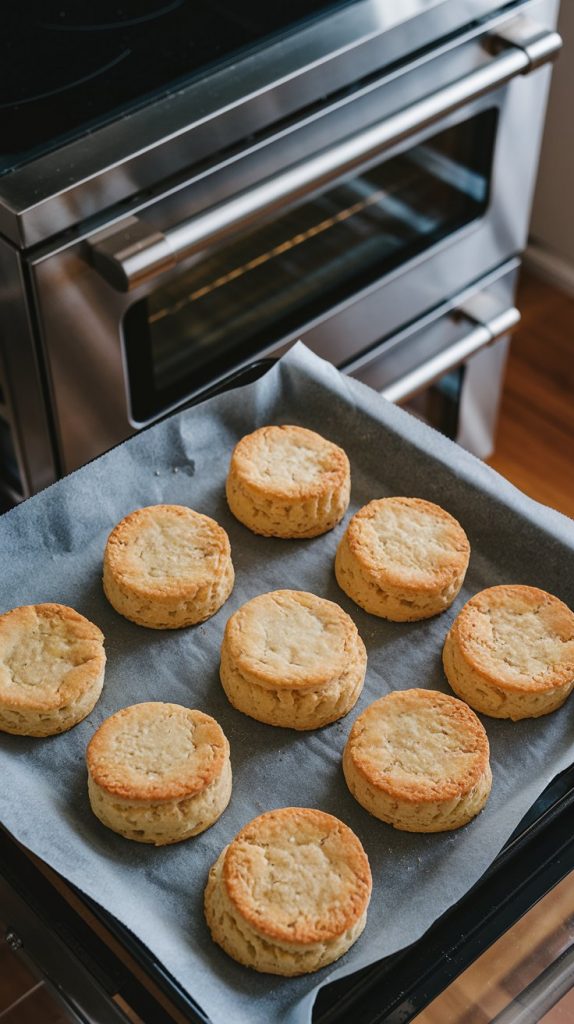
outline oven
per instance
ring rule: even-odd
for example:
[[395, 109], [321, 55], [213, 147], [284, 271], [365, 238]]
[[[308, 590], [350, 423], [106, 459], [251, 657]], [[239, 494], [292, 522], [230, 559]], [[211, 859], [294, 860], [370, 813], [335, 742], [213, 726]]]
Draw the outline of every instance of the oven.
[[317, 17], [172, 95], [0, 177], [1, 354], [3, 473], [12, 493], [26, 495], [79, 466], [250, 364], [279, 355], [298, 338], [321, 356], [413, 410], [483, 457], [491, 451], [509, 330], [520, 319], [513, 299], [520, 254], [525, 245], [550, 73], [549, 63], [561, 44], [555, 30], [558, 0], [523, 0], [502, 4], [487, 0], [413, 0], [409, 5], [362, 0], [323, 9]]

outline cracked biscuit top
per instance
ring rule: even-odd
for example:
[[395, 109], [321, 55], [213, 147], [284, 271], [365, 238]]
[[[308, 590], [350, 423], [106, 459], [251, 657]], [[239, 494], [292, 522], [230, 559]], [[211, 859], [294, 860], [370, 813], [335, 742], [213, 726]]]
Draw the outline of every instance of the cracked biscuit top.
[[224, 640], [228, 654], [234, 666], [246, 679], [267, 688], [278, 689], [319, 687], [343, 675], [351, 662], [364, 655], [364, 648], [353, 620], [335, 603], [303, 591], [279, 590], [255, 598], [240, 607], [227, 623]]
[[199, 794], [219, 776], [229, 755], [229, 744], [219, 724], [209, 715], [180, 705], [162, 702], [146, 702], [125, 708], [106, 719], [95, 733], [88, 746], [86, 756], [89, 774], [94, 782], [108, 793], [124, 799], [160, 802], [183, 798]]
[[451, 629], [452, 637], [467, 664], [485, 681], [509, 690], [541, 692], [567, 684], [574, 679], [574, 613], [556, 597], [538, 588], [519, 585], [502, 585], [483, 590], [468, 601], [456, 618]]
[[457, 699], [437, 691], [415, 688], [394, 691], [371, 704], [354, 723], [346, 747], [354, 768], [367, 783], [395, 799], [414, 804], [442, 801], [459, 798], [469, 793], [489, 768], [489, 743], [484, 727], [468, 705]]
[[346, 453], [339, 447], [315, 432], [303, 427], [289, 425], [281, 426], [272, 425], [263, 427], [242, 438], [235, 447], [229, 471], [250, 490], [272, 498], [285, 499], [296, 499], [316, 497], [345, 486], [350, 474], [349, 463]]
[[226, 850], [223, 865], [223, 880], [229, 899], [242, 918], [261, 935], [270, 940], [306, 944], [329, 941], [341, 935], [356, 924], [368, 907], [372, 884], [369, 862], [360, 841], [350, 828], [334, 816], [315, 809], [287, 807], [268, 812], [253, 820], [241, 830]]
[[230, 559], [230, 544], [225, 530], [214, 520], [187, 507], [175, 505], [157, 505], [139, 509], [126, 516], [112, 531], [107, 542], [104, 559], [106, 567], [118, 585], [133, 594], [159, 599], [175, 595], [191, 600], [206, 584], [210, 584], [222, 574]]
[[99, 628], [73, 609], [59, 604], [46, 603], [16, 608], [0, 616], [0, 705], [15, 711], [50, 711], [63, 708], [80, 700], [102, 677], [106, 659], [103, 645], [104, 637]]
[[438, 505], [419, 498], [392, 497], [372, 500], [354, 515], [350, 521], [346, 535], [349, 549], [361, 568], [377, 585], [424, 592], [443, 588], [465, 571], [470, 557], [470, 545], [465, 533], [456, 519]]

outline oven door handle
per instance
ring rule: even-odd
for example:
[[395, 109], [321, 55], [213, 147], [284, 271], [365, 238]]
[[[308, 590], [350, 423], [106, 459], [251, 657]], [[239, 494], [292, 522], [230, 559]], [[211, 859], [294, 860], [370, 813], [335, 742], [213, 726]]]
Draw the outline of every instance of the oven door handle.
[[356, 170], [361, 164], [469, 102], [552, 59], [559, 52], [562, 42], [557, 32], [545, 30], [525, 17], [519, 16], [500, 27], [495, 34], [488, 34], [483, 40], [501, 47], [500, 52], [484, 65], [380, 122], [289, 168], [284, 172], [162, 233], [153, 230], [135, 217], [125, 220], [121, 230], [111, 229], [92, 237], [89, 243], [93, 265], [111, 285], [121, 291], [128, 291], [173, 268], [181, 261], [295, 201]]
[[385, 387], [379, 392], [383, 397], [394, 403], [400, 403], [411, 398], [452, 370], [463, 364], [466, 360], [513, 330], [520, 321], [520, 312], [513, 305], [488, 320], [483, 321], [480, 315], [480, 294], [453, 309], [450, 315], [458, 316], [472, 323], [474, 328], [461, 339]]

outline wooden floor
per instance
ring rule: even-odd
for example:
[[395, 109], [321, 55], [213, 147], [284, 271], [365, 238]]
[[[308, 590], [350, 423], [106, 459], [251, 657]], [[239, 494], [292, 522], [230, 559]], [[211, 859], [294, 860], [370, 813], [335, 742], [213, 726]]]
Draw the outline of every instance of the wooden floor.
[[[515, 1020], [532, 1020], [532, 1016], [523, 1012], [528, 1001], [521, 1002], [521, 994], [546, 969], [571, 948], [574, 941], [574, 876], [570, 875], [561, 882], [488, 949], [441, 994], [414, 1019], [413, 1024], [488, 1024], [500, 1014], [512, 1003], [516, 1014]], [[538, 1017], [539, 1024], [571, 1024], [574, 1020], [574, 988], [570, 988], [557, 1002]]]
[[498, 471], [531, 497], [574, 518], [574, 299], [529, 275], [524, 275], [519, 292], [517, 304], [522, 313], [522, 322], [512, 341], [498, 428], [495, 453], [488, 461]]

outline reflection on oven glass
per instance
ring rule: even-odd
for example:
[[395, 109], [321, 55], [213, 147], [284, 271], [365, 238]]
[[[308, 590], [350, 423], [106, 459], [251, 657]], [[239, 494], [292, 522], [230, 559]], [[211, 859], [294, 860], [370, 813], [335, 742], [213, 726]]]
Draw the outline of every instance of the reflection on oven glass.
[[132, 409], [136, 417], [144, 420], [214, 378], [218, 362], [231, 367], [257, 350], [303, 327], [321, 313], [483, 215], [487, 207], [497, 112], [492, 109], [445, 131], [391, 159], [364, 169], [361, 173], [220, 248], [130, 308], [124, 320], [124, 335], [132, 385]]
[[486, 1024], [494, 1021], [498, 1024], [564, 1024], [574, 1021], [574, 874], [570, 874], [526, 914], [450, 985], [447, 989], [413, 1020], [413, 1024]]

